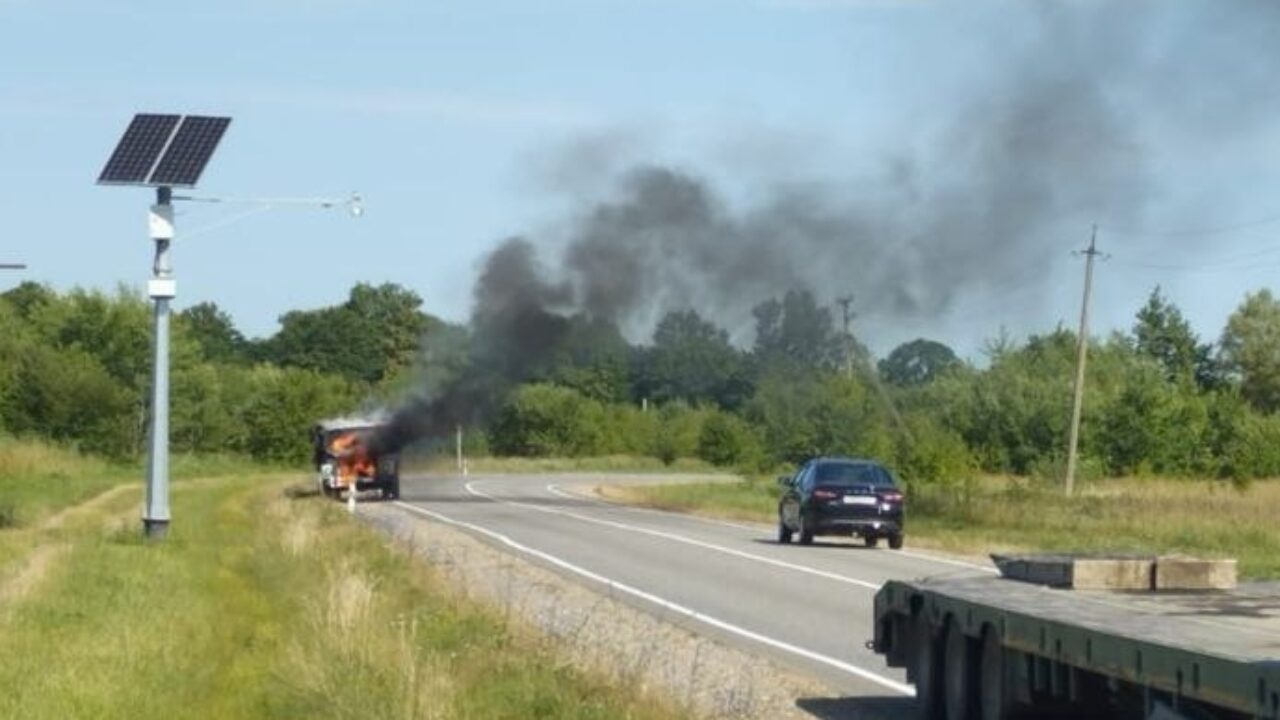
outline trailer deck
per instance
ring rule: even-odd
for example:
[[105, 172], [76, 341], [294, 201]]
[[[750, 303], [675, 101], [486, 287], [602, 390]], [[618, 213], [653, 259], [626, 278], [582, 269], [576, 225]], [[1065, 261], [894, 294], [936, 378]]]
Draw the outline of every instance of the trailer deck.
[[947, 595], [1062, 624], [1154, 644], [1208, 654], [1240, 662], [1280, 662], [1280, 583], [1245, 583], [1232, 590], [1187, 592], [1126, 592], [1059, 589], [985, 575], [980, 577], [924, 580], [912, 584], [923, 589], [943, 582]]
[[1047, 667], [1072, 667], [1164, 697], [1186, 699], [1256, 718], [1280, 718], [1280, 583], [1247, 583], [1230, 590], [1206, 591], [1126, 592], [1060, 589], [988, 575], [939, 577], [910, 582], [888, 582], [877, 598], [877, 618], [895, 618], [899, 628], [907, 627], [907, 619], [923, 613], [939, 631], [953, 625], [974, 641], [993, 631], [1005, 648], [1032, 660], [1017, 670], [1032, 688], [1055, 678]]

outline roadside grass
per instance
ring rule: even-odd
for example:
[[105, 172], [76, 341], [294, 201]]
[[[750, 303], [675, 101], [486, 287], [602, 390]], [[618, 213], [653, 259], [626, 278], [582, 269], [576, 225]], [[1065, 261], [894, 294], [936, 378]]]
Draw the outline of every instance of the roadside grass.
[[[82, 502], [114, 486], [134, 482], [141, 486], [144, 467], [140, 461], [114, 462], [80, 453], [73, 449], [41, 441], [0, 436], [0, 530], [30, 526], [65, 507]], [[198, 477], [223, 476], [253, 468], [245, 458], [228, 455], [204, 455], [176, 454], [171, 457], [171, 476], [176, 480]]]
[[[725, 475], [729, 472], [696, 458], [680, 458], [669, 464], [663, 463], [660, 459], [646, 456], [616, 455], [612, 456], [573, 458], [477, 457], [466, 458], [469, 473], [495, 474], [586, 473], [681, 474]], [[431, 455], [405, 459], [406, 468], [416, 472], [453, 473], [457, 471], [456, 458], [450, 455]]]
[[[1179, 553], [1237, 558], [1242, 578], [1280, 578], [1280, 481], [1261, 481], [1242, 489], [1221, 481], [1125, 478], [1090, 481], [1073, 498], [1066, 498], [1057, 486], [1026, 478], [982, 478], [948, 492], [914, 493], [908, 498], [908, 543], [966, 554], [977, 554], [1005, 550], [1034, 550], [1072, 552], [1122, 551], [1127, 552]], [[767, 523], [776, 522], [778, 490], [772, 478], [754, 477], [740, 482], [614, 487], [601, 489], [607, 497], [657, 508]]]
[[674, 711], [629, 689], [574, 671], [535, 636], [449, 591], [441, 577], [388, 544], [374, 531], [346, 517], [342, 506], [311, 496], [293, 476], [244, 474], [178, 484], [173, 491], [174, 523], [167, 541], [152, 544], [141, 540], [136, 515], [139, 492], [117, 493], [55, 528], [32, 530], [37, 548], [56, 547], [39, 558], [45, 565], [20, 594], [0, 598], [0, 717], [43, 718], [669, 718]]
[[130, 476], [129, 468], [96, 458], [84, 456], [74, 451], [41, 442], [18, 440], [0, 437], [0, 531], [30, 525], [41, 517], [68, 505], [83, 501], [114, 485], [127, 481]]

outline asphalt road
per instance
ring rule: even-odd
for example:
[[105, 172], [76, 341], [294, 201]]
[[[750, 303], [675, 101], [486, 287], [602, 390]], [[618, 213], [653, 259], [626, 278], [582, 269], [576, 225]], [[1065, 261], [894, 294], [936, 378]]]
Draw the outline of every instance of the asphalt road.
[[[549, 568], [595, 589], [606, 589], [643, 610], [663, 616], [682, 616], [682, 624], [744, 649], [769, 656], [796, 671], [817, 678], [847, 696], [892, 705], [906, 702], [912, 692], [901, 670], [886, 668], [882, 658], [864, 647], [872, 635], [873, 594], [886, 580], [990, 572], [988, 568], [912, 549], [909, 521], [906, 550], [870, 549], [842, 540], [818, 541], [812, 546], [778, 545], [772, 527], [719, 521], [600, 502], [573, 489], [586, 483], [581, 476], [472, 476], [465, 478], [429, 477], [404, 478], [399, 506], [428, 521], [452, 523], [501, 548]], [[645, 482], [639, 478], [606, 482]]]

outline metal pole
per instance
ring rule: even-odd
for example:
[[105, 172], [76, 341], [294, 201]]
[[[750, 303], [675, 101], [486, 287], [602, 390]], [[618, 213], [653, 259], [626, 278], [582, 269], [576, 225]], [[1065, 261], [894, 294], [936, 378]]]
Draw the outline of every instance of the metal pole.
[[847, 378], [852, 379], [854, 374], [853, 349], [853, 337], [850, 331], [850, 325], [854, 315], [851, 311], [851, 305], [854, 299], [852, 295], [837, 298], [837, 302], [842, 308], [842, 317], [845, 371]]
[[460, 424], [456, 426], [455, 445], [456, 443], [456, 454], [457, 472], [462, 473], [464, 468], [463, 459], [463, 434], [462, 427]]
[[1088, 314], [1094, 258], [1099, 254], [1096, 248], [1097, 225], [1093, 227], [1089, 248], [1084, 253], [1086, 257], [1085, 277], [1077, 345], [1076, 370], [1073, 392], [1073, 399], [1065, 482], [1065, 493], [1069, 496], [1073, 494], [1077, 460], [1079, 429], [1081, 420], [1088, 336]]
[[169, 259], [170, 244], [173, 237], [173, 217], [170, 188], [157, 188], [157, 203], [151, 207], [150, 230], [156, 246], [152, 280], [148, 284], [149, 295], [154, 301], [153, 352], [153, 367], [151, 409], [151, 420], [148, 439], [148, 459], [143, 524], [145, 537], [159, 540], [166, 536], [170, 520], [169, 487], [169, 304], [176, 292]]

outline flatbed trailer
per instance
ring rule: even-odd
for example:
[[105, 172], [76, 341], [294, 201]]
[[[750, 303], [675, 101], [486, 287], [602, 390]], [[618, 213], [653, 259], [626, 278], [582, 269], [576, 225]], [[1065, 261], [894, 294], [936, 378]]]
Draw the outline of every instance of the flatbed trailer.
[[869, 645], [893, 667], [906, 667], [908, 680], [916, 685], [918, 716], [954, 720], [1036, 717], [1280, 719], [1280, 583], [1242, 584], [1230, 590], [1183, 592], [1128, 592], [1062, 589], [989, 575], [888, 582], [875, 597], [875, 639]]

